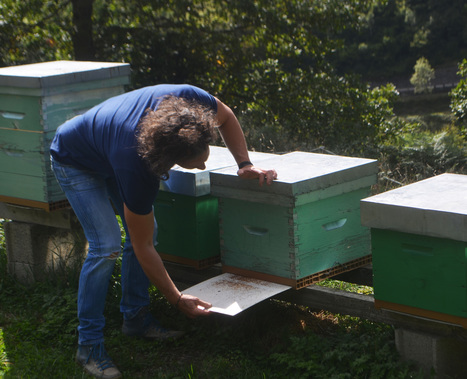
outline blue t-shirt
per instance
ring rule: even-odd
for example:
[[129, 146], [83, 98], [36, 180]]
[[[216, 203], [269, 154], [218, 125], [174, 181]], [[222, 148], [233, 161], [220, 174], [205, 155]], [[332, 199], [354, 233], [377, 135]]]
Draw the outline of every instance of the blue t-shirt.
[[138, 154], [135, 132], [140, 120], [148, 108], [155, 110], [164, 96], [171, 95], [197, 100], [216, 111], [217, 107], [215, 98], [202, 89], [189, 85], [169, 85], [165, 84], [141, 88], [109, 99], [91, 109], [85, 113], [66, 122], [58, 128], [50, 149], [53, 159], [61, 163], [70, 165], [101, 173], [107, 177], [115, 177], [122, 197], [123, 201], [132, 212], [139, 214], [147, 214], [152, 211], [152, 205], [157, 194], [159, 183], [158, 178], [149, 171], [146, 164]]

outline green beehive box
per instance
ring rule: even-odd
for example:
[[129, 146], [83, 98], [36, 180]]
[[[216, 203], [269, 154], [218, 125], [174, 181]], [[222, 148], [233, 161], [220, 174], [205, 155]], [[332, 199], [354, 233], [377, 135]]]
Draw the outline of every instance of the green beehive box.
[[362, 224], [370, 227], [372, 242], [375, 305], [379, 308], [384, 308], [467, 326], [467, 175], [444, 174], [362, 200], [361, 205]]
[[163, 191], [159, 191], [154, 208], [158, 226], [158, 241], [157, 250], [163, 259], [167, 261], [185, 264], [197, 268], [203, 268], [219, 262], [219, 249], [218, 226], [218, 205], [217, 198], [207, 195], [196, 197]]
[[67, 204], [65, 197], [54, 177], [50, 167], [49, 156], [49, 146], [59, 125], [110, 97], [123, 93], [129, 81], [130, 68], [128, 64], [120, 63], [65, 61], [55, 61], [33, 64], [0, 68], [0, 201], [51, 210]]
[[257, 182], [241, 180], [234, 175], [234, 170], [228, 168], [211, 172], [211, 193], [219, 198], [219, 208], [221, 243], [221, 259], [224, 271], [263, 279], [300, 288], [336, 274], [367, 264], [371, 261], [369, 229], [360, 225], [359, 201], [370, 194], [371, 186], [376, 183], [377, 164], [375, 160], [299, 152], [294, 152], [262, 161], [264, 168], [275, 168], [279, 178], [270, 185], [259, 186]]
[[[220, 258], [218, 211], [218, 198], [211, 195], [209, 171], [230, 166], [237, 167], [235, 160], [227, 148], [215, 146], [210, 146], [210, 155], [206, 163], [206, 170], [195, 169], [191, 170], [176, 166], [170, 170], [170, 178], [162, 184], [154, 205], [155, 214], [158, 225], [158, 241], [157, 250], [164, 260], [188, 265], [197, 268], [203, 268], [219, 262]], [[271, 156], [271, 154], [253, 152], [249, 152], [250, 158], [255, 163]]]

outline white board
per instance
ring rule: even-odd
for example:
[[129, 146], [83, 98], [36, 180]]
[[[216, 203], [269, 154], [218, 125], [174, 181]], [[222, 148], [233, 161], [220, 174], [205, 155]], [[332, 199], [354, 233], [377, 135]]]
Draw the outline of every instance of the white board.
[[210, 311], [233, 316], [254, 305], [268, 298], [292, 288], [289, 286], [283, 285], [252, 278], [237, 275], [229, 273], [225, 273], [188, 288], [183, 292], [197, 297], [212, 304]]

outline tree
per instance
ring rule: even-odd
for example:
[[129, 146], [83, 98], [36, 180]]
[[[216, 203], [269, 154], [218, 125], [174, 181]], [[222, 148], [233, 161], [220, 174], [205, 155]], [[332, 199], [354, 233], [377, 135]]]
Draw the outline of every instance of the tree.
[[71, 23], [71, 4], [64, 0], [45, 1], [33, 0], [0, 0], [0, 66], [6, 66], [31, 63], [50, 60], [65, 59], [71, 59], [73, 55], [73, 48], [70, 37]]
[[[17, 39], [11, 43], [19, 53], [25, 49], [24, 41], [35, 39], [43, 46], [29, 61], [52, 60], [65, 55], [71, 58], [129, 62], [132, 68], [132, 87], [166, 82], [195, 84], [208, 90], [230, 105], [244, 122], [246, 133], [252, 137], [257, 135], [260, 142], [252, 146], [258, 149], [304, 148], [311, 149], [323, 146], [337, 153], [363, 154], [378, 143], [378, 139], [390, 130], [391, 102], [396, 93], [393, 87], [371, 90], [355, 75], [338, 75], [332, 63], [332, 56], [343, 46], [337, 36], [341, 31], [359, 26], [361, 16], [373, 0], [354, 1], [350, 0], [291, 1], [279, 0], [93, 0], [77, 1], [53, 0], [53, 13], [43, 2], [36, 0], [4, 0], [15, 6], [5, 23], [9, 27], [17, 26]], [[28, 12], [28, 23], [44, 27], [41, 35], [32, 37], [25, 21], [24, 12]], [[49, 48], [42, 35], [54, 39], [54, 49]], [[14, 63], [24, 63], [24, 59], [16, 59]], [[266, 133], [270, 142], [263, 144]], [[29, 51], [34, 52], [34, 46], [28, 45]], [[51, 52], [57, 54], [51, 60]]]
[[[352, 154], [360, 153], [374, 142], [380, 126], [369, 122], [367, 103], [371, 97], [366, 86], [355, 77], [337, 75], [329, 60], [341, 43], [335, 38], [337, 31], [355, 26], [359, 21], [359, 15], [368, 2], [325, 0], [310, 3], [301, 1], [238, 0], [234, 2], [219, 0], [202, 1], [198, 0], [142, 1], [138, 2], [113, 0], [112, 5], [95, 1], [95, 40], [98, 59], [124, 60], [131, 63], [135, 87], [146, 84], [166, 82], [189, 82], [207, 89], [233, 107], [246, 126], [248, 136], [265, 140], [261, 135], [268, 134], [272, 143], [258, 143], [255, 148], [281, 149], [286, 140], [289, 146], [308, 148], [324, 145], [337, 152]], [[378, 113], [380, 108], [374, 107], [372, 111]]]
[[467, 24], [465, 20], [467, 16], [467, 8], [464, 0], [453, 0], [447, 3], [437, 0], [374, 0], [366, 12], [362, 12], [360, 25], [356, 28], [348, 28], [341, 36], [345, 42], [345, 49], [340, 50], [337, 55], [336, 64], [340, 72], [358, 72], [370, 80], [380, 81], [403, 75], [410, 76], [413, 64], [420, 56], [426, 57], [434, 67], [453, 64], [466, 56], [467, 48], [465, 41], [467, 30]]
[[73, 21], [74, 28], [71, 34], [73, 43], [74, 59], [83, 61], [96, 59], [95, 54], [94, 41], [92, 23], [93, 6], [94, 0], [71, 0], [72, 5]]
[[451, 103], [450, 107], [456, 123], [460, 128], [463, 133], [465, 138], [467, 139], [467, 59], [464, 59], [459, 65], [458, 75], [462, 78], [459, 82], [455, 89], [452, 90], [450, 94], [451, 96]]
[[435, 78], [435, 74], [434, 70], [430, 65], [427, 59], [421, 56], [417, 61], [414, 67], [414, 73], [410, 79], [410, 83], [415, 87], [414, 92], [417, 93], [431, 93], [433, 88], [431, 84], [433, 79]]

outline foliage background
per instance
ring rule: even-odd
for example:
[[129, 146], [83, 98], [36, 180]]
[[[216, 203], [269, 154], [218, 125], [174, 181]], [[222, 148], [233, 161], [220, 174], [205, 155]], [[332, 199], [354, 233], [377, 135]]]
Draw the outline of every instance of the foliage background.
[[366, 81], [376, 78], [382, 79], [409, 72], [421, 55], [434, 65], [455, 65], [466, 52], [465, 39], [467, 27], [463, 20], [467, 14], [467, 7], [462, 0], [455, 0], [446, 4], [433, 0], [322, 0], [318, 1], [220, 0], [139, 0], [0, 0], [0, 66], [4, 66], [60, 59], [122, 61], [130, 63], [132, 68], [132, 88], [166, 82], [194, 84], [206, 89], [233, 108], [244, 127], [251, 149], [279, 152], [297, 149], [309, 151], [324, 149], [339, 154], [364, 156], [378, 158], [382, 146], [406, 129], [413, 130], [412, 124], [396, 116], [393, 109], [399, 95], [392, 84], [371, 89]]
[[[402, 123], [395, 119], [392, 106], [398, 94], [392, 85], [371, 90], [357, 73], [355, 41], [371, 29], [371, 39], [363, 42], [376, 51], [369, 56], [378, 55], [381, 33], [400, 46], [400, 35], [393, 35], [401, 12], [409, 12], [409, 3], [377, 1], [325, 0], [318, 1], [176, 0], [164, 1], [78, 0], [21, 1], [1, 0], [2, 16], [0, 26], [0, 66], [60, 59], [123, 61], [130, 63], [133, 71], [132, 88], [165, 82], [179, 83], [188, 82], [207, 89], [234, 109], [245, 127], [252, 148], [258, 150], [280, 151], [296, 149], [310, 150], [324, 146], [335, 153], [374, 156], [376, 147]], [[385, 20], [386, 29], [379, 31], [380, 19]], [[414, 34], [418, 30], [413, 26], [403, 34]], [[373, 61], [360, 56], [360, 60], [371, 66]], [[421, 13], [414, 3], [412, 14]], [[418, 28], [424, 27], [426, 21], [419, 21]], [[385, 50], [386, 54], [395, 55], [395, 48], [391, 51]]]
[[[0, 0], [0, 67], [54, 60], [91, 60], [127, 62], [132, 66], [132, 88], [166, 82], [195, 84], [209, 91], [234, 109], [244, 128], [251, 150], [282, 152], [296, 149], [379, 158], [380, 180], [375, 192], [445, 172], [466, 173], [467, 56], [467, 4], [462, 0], [443, 2], [434, 0], [125, 0]], [[123, 372], [133, 377], [294, 377], [417, 377], [416, 373], [400, 362], [390, 341], [394, 340], [390, 327], [338, 316], [318, 314], [309, 309], [295, 309], [290, 305], [267, 303], [235, 320], [219, 319], [192, 324], [178, 315], [154, 292], [154, 310], [163, 315], [166, 323], [191, 328], [189, 338], [174, 346], [128, 343], [118, 332], [121, 321], [117, 313], [119, 288], [117, 269], [108, 300], [109, 347]], [[52, 282], [33, 288], [23, 288], [7, 276], [3, 231], [0, 227], [0, 376], [13, 377], [81, 377], [82, 373], [72, 362], [76, 340], [76, 280]], [[391, 81], [400, 76], [410, 76], [417, 60], [424, 56], [433, 67], [459, 66], [459, 83], [451, 94], [434, 94], [402, 98]], [[372, 88], [369, 82], [390, 83]]]

